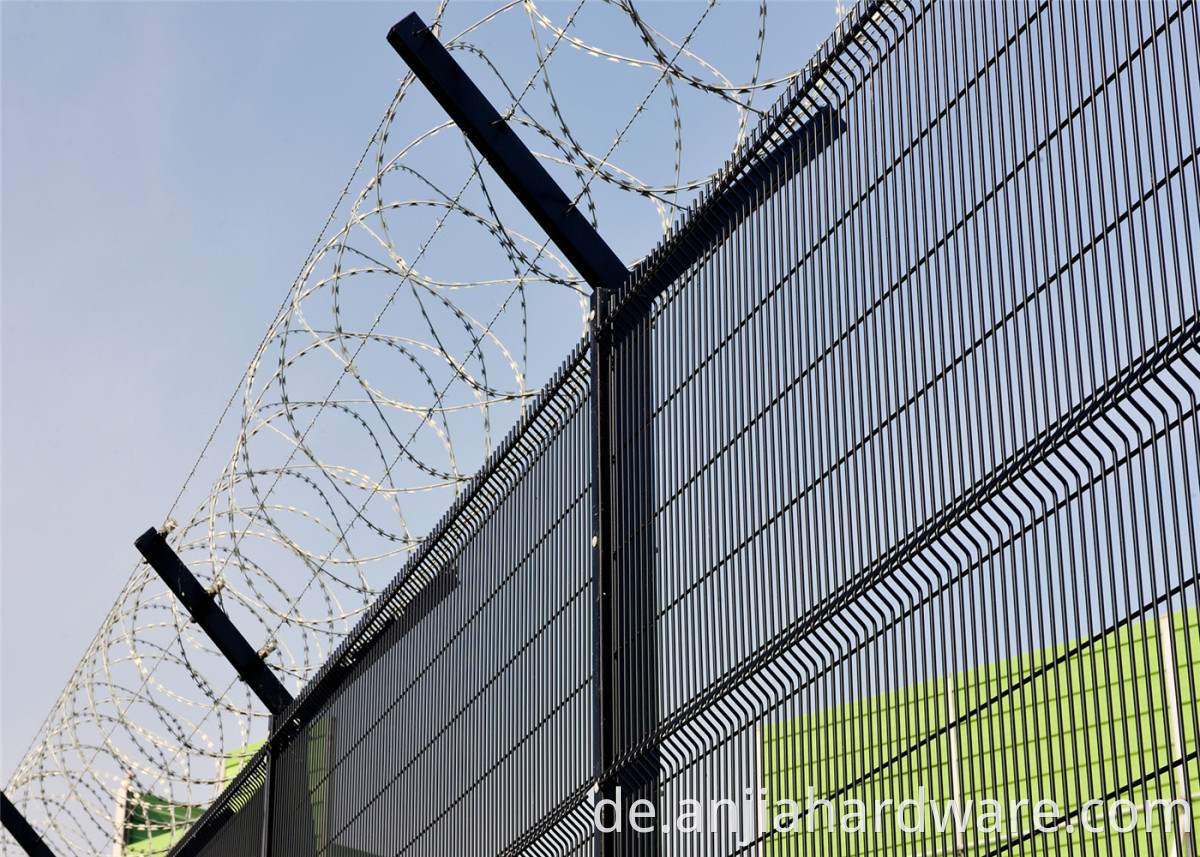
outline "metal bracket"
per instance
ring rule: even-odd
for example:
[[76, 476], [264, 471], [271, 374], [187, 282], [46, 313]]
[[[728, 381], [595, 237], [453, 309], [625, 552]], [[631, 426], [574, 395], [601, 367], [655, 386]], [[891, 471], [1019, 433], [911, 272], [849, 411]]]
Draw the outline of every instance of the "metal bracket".
[[135, 541], [135, 545], [146, 560], [164, 581], [194, 619], [213, 641], [274, 717], [279, 716], [294, 699], [274, 673], [259, 656], [229, 618], [167, 543], [163, 535], [154, 527], [144, 533]]
[[30, 857], [54, 857], [53, 853], [24, 817], [22, 813], [12, 804], [5, 793], [0, 792], [0, 820], [3, 826]]
[[543, 229], [580, 275], [595, 289], [615, 290], [621, 287], [629, 276], [629, 271], [440, 42], [415, 11], [397, 23], [388, 34], [387, 40]]

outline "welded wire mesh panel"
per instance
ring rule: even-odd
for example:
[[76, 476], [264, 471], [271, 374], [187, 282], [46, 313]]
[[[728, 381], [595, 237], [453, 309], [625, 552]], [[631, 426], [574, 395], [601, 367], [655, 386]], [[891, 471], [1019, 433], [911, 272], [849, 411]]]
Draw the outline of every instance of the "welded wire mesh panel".
[[[615, 658], [656, 671], [657, 693], [627, 681], [625, 706], [647, 715], [621, 717], [610, 782], [656, 783], [635, 821], [626, 792], [620, 853], [871, 854], [1196, 854], [1188, 827], [1200, 811], [1196, 677], [1200, 659], [1196, 542], [1200, 500], [1197, 148], [1200, 84], [1196, 3], [864, 4], [690, 218], [642, 269], [642, 290], [664, 289], [649, 308], [635, 294], [617, 320], [616, 381], [651, 390], [614, 402], [615, 472], [652, 471], [651, 485], [615, 516], [616, 577], [634, 604], [618, 622]], [[821, 115], [835, 117], [809, 148], [781, 146], [790, 131]], [[717, 242], [664, 284], [660, 268], [709, 235]]]
[[[498, 853], [568, 795], [586, 795], [591, 774], [591, 619], [589, 422], [586, 354], [581, 351], [552, 383], [550, 391], [406, 571], [288, 715], [272, 744], [270, 854], [374, 855]], [[548, 853], [569, 854], [591, 837], [587, 815], [547, 832], [540, 845]]]

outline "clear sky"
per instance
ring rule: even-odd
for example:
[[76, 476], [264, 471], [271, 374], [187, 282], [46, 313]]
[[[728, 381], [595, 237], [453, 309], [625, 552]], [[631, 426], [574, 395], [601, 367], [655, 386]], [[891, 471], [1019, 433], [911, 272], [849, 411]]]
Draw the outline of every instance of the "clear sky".
[[[395, 90], [404, 67], [384, 40], [390, 26], [414, 8], [427, 14], [433, 6], [416, 2], [25, 3], [0, 2], [0, 179], [1, 183], [0, 424], [2, 672], [1, 774], [7, 779], [135, 565], [134, 537], [164, 517]], [[788, 57], [767, 70], [776, 74], [801, 66], [836, 23], [834, 0], [779, 5], [796, 28], [775, 34]], [[753, 22], [756, 4], [737, 4]], [[689, 0], [671, 9], [703, 8]]]

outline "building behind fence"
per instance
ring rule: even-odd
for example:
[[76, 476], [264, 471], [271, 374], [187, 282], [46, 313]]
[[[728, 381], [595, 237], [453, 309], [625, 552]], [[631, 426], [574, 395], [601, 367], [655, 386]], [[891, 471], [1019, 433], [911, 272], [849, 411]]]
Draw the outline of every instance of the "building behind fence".
[[[174, 850], [176, 855], [639, 854], [1197, 854], [1190, 827], [1200, 810], [1198, 573], [1200, 332], [1197, 295], [1200, 74], [1197, 4], [1185, 3], [862, 4], [660, 247], [650, 254], [490, 463], [275, 728], [270, 739]], [[1001, 806], [1000, 825], [980, 814], [938, 829], [944, 807], [988, 800]], [[597, 832], [595, 804], [615, 800], [622, 811], [598, 816], [613, 832]]]

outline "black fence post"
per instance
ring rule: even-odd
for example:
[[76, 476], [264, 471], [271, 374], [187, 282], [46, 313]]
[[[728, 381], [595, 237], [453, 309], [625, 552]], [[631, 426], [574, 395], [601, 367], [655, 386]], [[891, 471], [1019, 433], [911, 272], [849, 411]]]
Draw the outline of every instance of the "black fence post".
[[272, 828], [272, 798], [273, 772], [275, 752], [272, 744], [276, 731], [276, 716], [270, 715], [268, 730], [268, 738], [265, 745], [264, 772], [264, 780], [262, 788], [263, 812], [260, 851], [260, 857], [270, 857], [271, 852]]
[[607, 290], [595, 290], [592, 295], [591, 393], [592, 536], [593, 648], [593, 762], [598, 791], [594, 794], [598, 806], [609, 811], [596, 810], [595, 857], [612, 857], [616, 852], [615, 830], [620, 810], [615, 804], [617, 784], [604, 778], [616, 759], [614, 663], [612, 517], [611, 512], [613, 467], [611, 437], [612, 337], [607, 325], [611, 295]]
[[[612, 319], [614, 296], [608, 295], [607, 334], [598, 337], [604, 360], [598, 395], [605, 410], [595, 445], [605, 476], [600, 497], [605, 551], [598, 569], [608, 579], [607, 628], [598, 625], [597, 638], [603, 633], [610, 687], [605, 715], [612, 718], [610, 756], [604, 760], [607, 768], [618, 766], [610, 786], [621, 787], [622, 828], [615, 853], [654, 856], [660, 853], [664, 817], [659, 798], [661, 775], [659, 746], [646, 743], [659, 722], [658, 584], [654, 493], [656, 451], [653, 427], [653, 375], [652, 302], [637, 294], [625, 307], [625, 319]], [[641, 817], [641, 830], [634, 828], [629, 808], [638, 800], [648, 801], [655, 810], [652, 819]]]
[[[591, 354], [593, 567], [593, 745], [597, 798], [615, 799], [619, 787], [632, 799], [657, 800], [658, 764], [656, 752], [613, 770], [622, 753], [649, 733], [657, 718], [657, 649], [654, 639], [655, 580], [653, 566], [652, 486], [653, 472], [649, 419], [651, 354], [648, 339], [632, 338], [621, 366], [614, 365], [614, 332], [609, 322], [614, 302], [628, 283], [628, 270], [418, 16], [414, 12], [392, 27], [387, 40], [593, 289]], [[657, 854], [657, 834], [638, 834], [622, 822], [620, 830], [596, 829], [595, 844], [597, 855], [616, 855], [618, 843], [637, 844], [639, 852]], [[601, 829], [626, 820], [606, 813]], [[619, 417], [621, 437], [613, 437]], [[625, 444], [619, 454], [613, 442]]]

